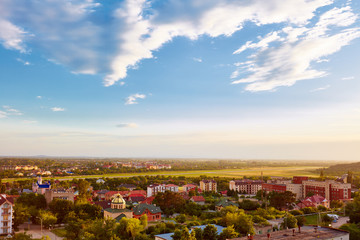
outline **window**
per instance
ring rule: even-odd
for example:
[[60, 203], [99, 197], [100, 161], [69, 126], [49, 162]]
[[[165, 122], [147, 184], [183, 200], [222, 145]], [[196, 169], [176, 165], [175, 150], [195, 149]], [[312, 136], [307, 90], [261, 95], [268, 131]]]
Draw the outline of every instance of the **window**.
[[3, 220], [6, 221], [8, 220], [8, 216], [6, 215], [7, 216], [3, 216]]
[[3, 225], [5, 227], [9, 226], [8, 225], [8, 222], [4, 222]]

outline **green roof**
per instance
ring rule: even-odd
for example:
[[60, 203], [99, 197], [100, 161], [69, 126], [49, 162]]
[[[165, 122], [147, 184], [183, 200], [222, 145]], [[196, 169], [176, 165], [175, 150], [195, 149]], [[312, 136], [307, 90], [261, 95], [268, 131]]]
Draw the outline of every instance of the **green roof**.
[[220, 206], [224, 207], [231, 206], [237, 206], [235, 203], [228, 201], [225, 199], [221, 199], [217, 204], [216, 202], [216, 206]]
[[124, 214], [120, 214], [119, 216], [115, 218], [116, 223], [117, 222], [120, 222], [121, 219], [125, 217], [126, 219], [126, 215]]
[[133, 211], [135, 215], [139, 215], [143, 214], [143, 213], [147, 208], [149, 212], [153, 214], [160, 213], [162, 212], [160, 208], [161, 207], [156, 207], [155, 205], [149, 204], [139, 204], [135, 207], [134, 207]]
[[131, 210], [127, 209], [118, 209], [108, 208], [103, 211], [106, 211], [112, 213], [129, 212], [131, 212]]

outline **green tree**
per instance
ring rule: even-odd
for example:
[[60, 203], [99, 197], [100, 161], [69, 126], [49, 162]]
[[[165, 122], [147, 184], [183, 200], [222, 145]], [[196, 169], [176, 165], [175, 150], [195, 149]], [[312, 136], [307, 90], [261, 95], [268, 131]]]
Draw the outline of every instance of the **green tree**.
[[219, 236], [219, 240], [223, 240], [230, 239], [238, 237], [239, 234], [236, 232], [233, 226], [228, 226], [227, 228], [223, 229], [223, 230]]
[[140, 219], [141, 224], [145, 229], [147, 227], [148, 223], [148, 218], [146, 214], [145, 214], [141, 216]]
[[10, 240], [31, 240], [32, 238], [30, 234], [29, 236], [26, 232], [24, 233], [18, 233], [13, 236]]
[[284, 218], [284, 220], [282, 224], [281, 224], [284, 229], [291, 228], [296, 228], [297, 226], [297, 219], [291, 214], [287, 214]]
[[306, 221], [306, 218], [303, 216], [297, 216], [296, 218], [299, 231], [300, 234], [301, 230], [301, 227], [305, 225]]
[[134, 240], [139, 233], [144, 229], [139, 220], [135, 218], [127, 219], [129, 218], [122, 218], [120, 221], [119, 225], [117, 227], [116, 231], [117, 235], [121, 237], [125, 237], [125, 239], [132, 239]]
[[13, 223], [15, 230], [17, 230], [19, 225], [23, 223], [28, 220], [30, 216], [29, 209], [21, 204], [19, 203], [14, 205], [14, 218]]
[[178, 223], [184, 223], [186, 221], [186, 217], [185, 214], [181, 214], [175, 217], [175, 218]]
[[243, 234], [254, 234], [255, 232], [253, 227], [253, 223], [252, 218], [251, 216], [245, 214], [243, 210], [241, 210], [235, 213], [227, 213], [223, 220], [225, 221], [227, 227], [232, 226], [234, 226], [235, 230], [240, 233]]
[[95, 240], [110, 239], [115, 236], [115, 231], [116, 225], [115, 220], [111, 219], [104, 219], [106, 220], [100, 219], [96, 219], [87, 224], [84, 229], [80, 234], [80, 239]]
[[93, 220], [97, 218], [102, 218], [101, 207], [97, 205], [93, 205], [89, 203], [77, 203], [76, 205], [75, 203], [74, 210], [75, 212], [78, 217], [83, 220], [87, 220], [91, 219]]
[[204, 229], [203, 232], [203, 239], [210, 240], [216, 240], [217, 238], [217, 230], [215, 226], [213, 225], [208, 224]]
[[360, 240], [360, 226], [358, 224], [350, 223], [349, 224], [345, 224], [340, 227], [340, 229], [344, 230], [350, 233], [350, 240]]
[[200, 228], [196, 228], [192, 231], [196, 234], [195, 235], [196, 240], [203, 240], [203, 230]]
[[290, 206], [290, 204], [295, 202], [296, 200], [296, 195], [293, 193], [289, 191], [287, 191], [283, 193], [273, 192], [272, 191], [269, 195], [269, 201], [271, 206], [277, 208], [275, 209], [281, 210]]
[[358, 194], [354, 199], [354, 201], [346, 205], [345, 210], [346, 214], [349, 215], [350, 223], [360, 223], [360, 197]]
[[74, 208], [74, 204], [70, 201], [62, 199], [54, 199], [51, 203], [50, 201], [49, 207], [50, 211], [57, 217], [57, 223], [63, 223], [66, 216], [71, 210], [72, 212]]
[[56, 215], [55, 217], [50, 211], [45, 211], [41, 210], [39, 214], [39, 218], [42, 219], [42, 223], [44, 227], [49, 228], [49, 227], [54, 225], [57, 221]]
[[182, 212], [183, 209], [185, 205], [185, 201], [183, 197], [178, 193], [169, 191], [167, 191], [163, 193], [158, 193], [153, 201], [153, 203], [160, 207], [163, 212], [168, 216], [171, 215], [176, 212]]

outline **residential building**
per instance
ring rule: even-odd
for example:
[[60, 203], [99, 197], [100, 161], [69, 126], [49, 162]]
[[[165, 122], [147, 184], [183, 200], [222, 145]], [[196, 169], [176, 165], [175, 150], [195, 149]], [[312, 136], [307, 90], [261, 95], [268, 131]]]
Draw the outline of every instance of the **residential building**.
[[201, 181], [200, 182], [200, 189], [205, 192], [208, 191], [212, 191], [217, 192], [217, 184], [215, 180], [203, 180]]
[[191, 201], [197, 204], [201, 205], [205, 205], [205, 198], [202, 196], [193, 196], [190, 198], [190, 202]]
[[13, 232], [12, 228], [13, 222], [13, 206], [14, 204], [13, 199], [9, 198], [7, 198], [5, 194], [0, 194], [0, 235], [7, 235], [12, 233]]
[[146, 214], [147, 216], [147, 220], [150, 221], [160, 221], [161, 219], [161, 215], [162, 211], [161, 211], [160, 207], [156, 207], [155, 205], [142, 203], [140, 204], [139, 204], [133, 208], [133, 218], [135, 218], [140, 219], [141, 217], [142, 216]]
[[72, 189], [47, 189], [45, 192], [45, 197], [47, 204], [48, 204], [55, 199], [60, 199], [67, 200], [73, 202], [74, 202], [74, 190]]
[[158, 193], [161, 192], [170, 191], [174, 192], [178, 192], [178, 186], [173, 184], [152, 184], [147, 187], [147, 197], [154, 196]]
[[302, 184], [303, 181], [307, 181], [310, 179], [306, 176], [293, 176], [293, 178], [292, 183], [297, 184]]
[[290, 183], [286, 184], [286, 191], [289, 191], [295, 194], [296, 201], [297, 200], [298, 200], [302, 198], [303, 196], [303, 185], [301, 184]]
[[286, 185], [284, 184], [267, 183], [262, 183], [262, 190], [264, 190], [266, 192], [270, 192], [274, 191], [277, 192], [282, 193], [286, 191]]
[[321, 205], [327, 208], [331, 207], [330, 206], [330, 202], [327, 199], [322, 196], [318, 195], [314, 195], [306, 198], [298, 204], [297, 205], [300, 209], [306, 207], [314, 207], [316, 208]]
[[197, 185], [193, 184], [188, 184], [181, 186], [183, 187], [183, 191], [187, 192], [193, 189], [196, 189], [197, 187]]
[[325, 181], [303, 181], [303, 198], [307, 197], [309, 194], [313, 194], [322, 196], [328, 200], [330, 201], [337, 200], [346, 200], [351, 198], [351, 184], [347, 183], [343, 183], [337, 182], [333, 180], [327, 180]]
[[244, 180], [231, 180], [229, 183], [229, 189], [232, 190], [236, 191], [240, 193], [252, 194], [256, 194], [258, 191], [262, 189], [262, 181], [258, 180], [242, 179]]
[[215, 204], [215, 209], [216, 211], [220, 211], [223, 208], [229, 206], [238, 206], [238, 205], [232, 202], [227, 200], [228, 199], [221, 199], [220, 201]]

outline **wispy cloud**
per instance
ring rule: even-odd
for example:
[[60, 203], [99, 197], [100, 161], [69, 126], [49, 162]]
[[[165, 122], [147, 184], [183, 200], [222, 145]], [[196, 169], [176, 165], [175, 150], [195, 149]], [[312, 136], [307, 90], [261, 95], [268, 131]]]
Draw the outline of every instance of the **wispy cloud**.
[[2, 118], [6, 118], [8, 115], [6, 112], [2, 111], [0, 111], [0, 120]]
[[36, 96], [37, 99], [42, 99], [44, 97], [42, 96]]
[[121, 128], [136, 128], [139, 126], [135, 123], [119, 123], [121, 124], [117, 124], [116, 127]]
[[50, 109], [54, 112], [62, 112], [66, 110], [65, 108], [58, 107], [54, 107]]
[[23, 113], [18, 110], [13, 108], [10, 106], [4, 105], [3, 108], [6, 114], [6, 116], [14, 115], [17, 116], [23, 115]]
[[318, 21], [314, 24], [310, 23], [302, 27], [289, 27], [283, 28], [280, 32], [268, 34], [257, 43], [247, 43], [234, 52], [235, 54], [240, 53], [250, 48], [259, 48], [256, 52], [249, 56], [250, 60], [236, 69], [232, 76], [239, 76], [238, 72], [242, 70], [245, 74], [236, 80], [233, 80], [232, 84], [247, 83], [245, 90], [254, 92], [259, 91], [271, 91], [281, 86], [291, 86], [301, 80], [318, 78], [326, 76], [328, 72], [315, 69], [312, 63], [320, 60], [327, 56], [339, 51], [342, 47], [349, 45], [352, 40], [360, 37], [360, 28], [349, 28], [355, 21], [357, 17], [349, 6], [341, 8], [334, 8], [321, 15]]
[[327, 86], [317, 88], [312, 90], [310, 90], [310, 92], [314, 92], [321, 91], [325, 90], [331, 87], [330, 85], [325, 85]]
[[133, 94], [128, 97], [127, 98], [125, 104], [126, 105], [130, 105], [139, 103], [137, 101], [137, 99], [144, 99], [147, 97], [145, 96], [147, 95], [143, 94], [135, 93], [137, 94]]
[[200, 58], [198, 58], [194, 57], [193, 60], [200, 63], [204, 61]]
[[17, 58], [17, 61], [22, 63], [26, 66], [30, 65], [30, 62], [24, 60], [20, 58]]
[[344, 77], [340, 79], [345, 81], [348, 80], [352, 80], [356, 78], [354, 76], [350, 76], [348, 77]]

